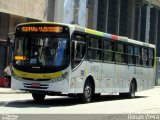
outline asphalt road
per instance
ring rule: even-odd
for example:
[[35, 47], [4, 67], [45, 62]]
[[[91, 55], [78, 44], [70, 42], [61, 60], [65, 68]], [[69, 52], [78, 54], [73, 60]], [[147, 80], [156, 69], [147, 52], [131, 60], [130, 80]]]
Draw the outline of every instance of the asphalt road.
[[[103, 119], [107, 118], [108, 114], [110, 117], [114, 114], [118, 115], [119, 114], [123, 115], [121, 114], [128, 115], [124, 117], [126, 117], [133, 114], [160, 114], [160, 87], [156, 87], [153, 89], [136, 93], [136, 97], [135, 99], [131, 99], [119, 98], [121, 97], [115, 95], [113, 96], [102, 96], [98, 99], [97, 99], [90, 103], [86, 104], [81, 103], [81, 101], [77, 98], [70, 98], [65, 96], [61, 97], [57, 96], [47, 96], [44, 102], [40, 104], [34, 102], [32, 98], [31, 94], [26, 93], [22, 94], [0, 94], [0, 114], [53, 114], [88, 114], [94, 118], [95, 119], [96, 118], [97, 120], [96, 116], [91, 115], [98, 114], [96, 115], [103, 114]], [[114, 116], [115, 120], [116, 118], [120, 119], [119, 116]], [[86, 117], [87, 119], [88, 120], [88, 117]], [[90, 120], [93, 118], [89, 119]]]

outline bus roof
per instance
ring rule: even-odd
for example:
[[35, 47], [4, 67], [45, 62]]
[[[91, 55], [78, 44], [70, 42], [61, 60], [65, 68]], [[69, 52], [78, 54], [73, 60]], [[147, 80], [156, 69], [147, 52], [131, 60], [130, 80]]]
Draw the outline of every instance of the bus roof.
[[82, 27], [78, 26], [80, 25], [72, 24], [61, 23], [55, 22], [29, 22], [27, 23], [22, 23], [17, 25], [17, 27], [23, 25], [42, 24], [54, 24], [58, 25], [67, 26], [72, 29], [77, 31], [84, 32], [89, 34], [96, 35], [102, 37], [110, 38], [111, 39], [125, 42], [138, 45], [143, 46], [154, 48], [155, 48], [155, 45], [139, 41], [131, 39], [127, 37], [119, 36], [107, 33], [94, 30]]

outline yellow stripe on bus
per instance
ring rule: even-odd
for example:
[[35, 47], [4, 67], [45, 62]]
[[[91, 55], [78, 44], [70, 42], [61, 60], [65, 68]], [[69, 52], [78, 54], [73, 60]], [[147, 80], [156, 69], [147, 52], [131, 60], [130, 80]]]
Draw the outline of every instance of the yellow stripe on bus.
[[24, 72], [14, 69], [13, 68], [13, 72], [16, 76], [21, 77], [35, 79], [35, 80], [38, 79], [52, 79], [57, 78], [62, 76], [62, 72], [48, 73], [34, 73]]

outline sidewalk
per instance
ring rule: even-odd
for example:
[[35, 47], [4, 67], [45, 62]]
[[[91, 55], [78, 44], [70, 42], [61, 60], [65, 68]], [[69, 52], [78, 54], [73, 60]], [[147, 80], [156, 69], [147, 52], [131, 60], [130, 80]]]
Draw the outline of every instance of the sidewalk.
[[0, 87], [0, 94], [20, 94], [25, 93], [25, 91], [15, 90], [10, 89], [12, 88], [6, 88]]

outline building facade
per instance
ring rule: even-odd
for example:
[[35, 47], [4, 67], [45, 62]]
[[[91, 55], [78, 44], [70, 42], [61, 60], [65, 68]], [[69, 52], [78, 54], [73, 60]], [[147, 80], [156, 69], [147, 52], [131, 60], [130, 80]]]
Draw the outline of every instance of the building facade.
[[11, 60], [12, 48], [12, 43], [8, 44], [7, 45], [7, 41], [8, 33], [14, 32], [15, 28], [16, 25], [23, 22], [36, 21], [42, 21], [44, 18], [44, 14], [45, 8], [44, 6], [45, 0], [0, 0], [0, 76], [2, 76], [3, 71], [6, 66], [8, 65]]
[[[48, 17], [47, 21], [52, 21], [68, 23], [73, 23], [78, 24], [81, 26], [86, 27], [104, 32], [128, 37], [132, 39], [149, 43], [154, 44], [157, 46], [157, 56], [159, 56], [160, 58], [160, 53], [158, 49], [159, 47], [160, 49], [160, 34], [158, 34], [160, 30], [160, 0], [48, 0], [47, 7], [47, 11]], [[81, 14], [81, 20], [80, 18], [79, 20], [80, 16]]]

